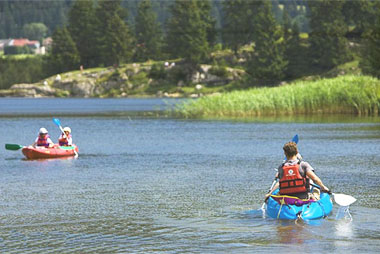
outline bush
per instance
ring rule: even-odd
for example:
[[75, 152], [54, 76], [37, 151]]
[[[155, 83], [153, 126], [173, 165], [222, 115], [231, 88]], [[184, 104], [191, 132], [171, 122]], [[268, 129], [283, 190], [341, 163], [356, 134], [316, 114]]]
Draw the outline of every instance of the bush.
[[210, 74], [223, 78], [227, 78], [228, 76], [228, 72], [226, 67], [222, 66], [212, 66], [209, 71]]
[[148, 75], [151, 78], [157, 80], [161, 79], [162, 80], [167, 78], [167, 73], [163, 64], [155, 64], [153, 65], [152, 65], [151, 69]]
[[30, 48], [26, 46], [22, 47], [9, 46], [5, 46], [4, 49], [4, 55], [11, 55], [24, 54], [28, 54], [32, 53], [31, 49]]

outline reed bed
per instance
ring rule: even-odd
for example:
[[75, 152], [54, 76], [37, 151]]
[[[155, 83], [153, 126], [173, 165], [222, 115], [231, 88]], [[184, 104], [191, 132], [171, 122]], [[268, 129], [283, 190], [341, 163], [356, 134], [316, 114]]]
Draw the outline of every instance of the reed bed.
[[176, 107], [174, 111], [175, 115], [188, 118], [250, 117], [257, 116], [307, 114], [345, 114], [368, 115], [378, 115], [380, 104], [380, 81], [375, 78], [367, 76], [342, 76], [334, 78], [317, 80], [318, 81], [301, 81], [277, 87], [267, 88], [255, 88], [243, 91], [236, 91], [216, 96], [209, 96], [187, 102]]

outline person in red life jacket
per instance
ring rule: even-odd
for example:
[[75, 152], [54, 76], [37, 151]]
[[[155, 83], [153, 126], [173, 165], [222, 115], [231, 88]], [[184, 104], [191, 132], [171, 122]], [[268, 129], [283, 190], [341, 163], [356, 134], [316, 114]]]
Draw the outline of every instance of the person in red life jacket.
[[48, 133], [47, 129], [42, 127], [39, 131], [39, 134], [32, 146], [35, 147], [44, 147], [48, 148], [49, 147], [53, 147], [54, 145], [54, 144], [50, 138], [48, 134]]
[[316, 184], [320, 186], [322, 191], [328, 192], [329, 190], [323, 183], [319, 177], [314, 173], [314, 169], [307, 162], [300, 160], [301, 156], [299, 155], [296, 143], [292, 142], [289, 142], [284, 145], [283, 149], [286, 157], [286, 161], [281, 165], [279, 166], [278, 171], [276, 177], [279, 181], [266, 196], [266, 200], [277, 188], [280, 188], [279, 194], [284, 195], [297, 197], [301, 199], [309, 199], [310, 197], [309, 193], [310, 193], [309, 181], [312, 180]]
[[72, 146], [72, 144], [71, 129], [69, 127], [65, 127], [64, 129], [63, 127], [63, 130], [65, 134], [62, 133], [59, 138], [58, 141], [59, 141], [59, 145], [62, 146]]

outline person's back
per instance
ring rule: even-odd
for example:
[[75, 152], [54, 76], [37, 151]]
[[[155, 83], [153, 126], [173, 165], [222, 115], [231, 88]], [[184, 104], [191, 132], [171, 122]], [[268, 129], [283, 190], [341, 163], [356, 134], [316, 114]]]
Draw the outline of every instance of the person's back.
[[283, 163], [278, 169], [278, 174], [280, 191], [280, 195], [285, 195], [294, 196], [303, 199], [309, 198], [309, 180], [306, 173], [308, 171], [313, 171], [313, 169], [309, 163], [297, 159], [295, 160], [288, 160]]

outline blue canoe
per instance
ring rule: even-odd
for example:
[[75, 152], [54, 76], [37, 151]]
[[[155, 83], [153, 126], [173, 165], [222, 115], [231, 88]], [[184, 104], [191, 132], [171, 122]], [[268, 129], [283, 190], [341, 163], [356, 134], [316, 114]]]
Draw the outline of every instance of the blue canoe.
[[[293, 205], [286, 205], [288, 204], [281, 205], [274, 199], [271, 196], [268, 200], [266, 206], [266, 212], [269, 217], [277, 219], [286, 219], [293, 220], [297, 219], [299, 214], [302, 219], [306, 220], [310, 220], [323, 218], [327, 216], [331, 213], [333, 206], [331, 198], [329, 194], [322, 192], [320, 196], [320, 200], [299, 206]], [[277, 195], [279, 191], [278, 189], [273, 192], [273, 195]]]

